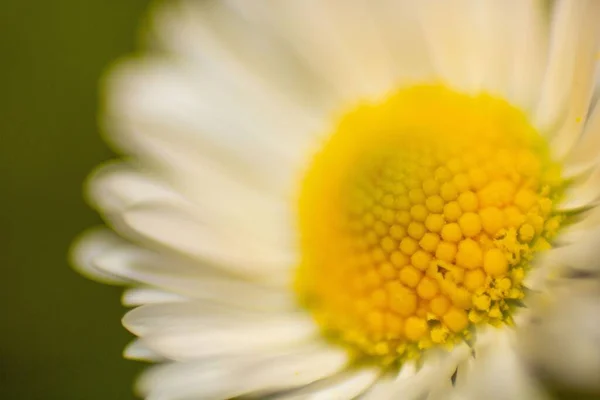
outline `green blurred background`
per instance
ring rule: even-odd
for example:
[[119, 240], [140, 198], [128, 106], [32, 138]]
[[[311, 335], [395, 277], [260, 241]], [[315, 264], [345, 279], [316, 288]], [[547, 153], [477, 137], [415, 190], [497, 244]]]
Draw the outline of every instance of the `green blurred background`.
[[0, 281], [0, 400], [23, 399], [92, 400], [133, 399], [132, 382], [142, 365], [122, 359], [121, 351], [130, 338], [119, 322], [124, 310], [120, 303], [120, 289], [91, 282], [76, 274], [67, 264], [67, 252], [72, 239], [87, 227], [99, 224], [101, 220], [82, 200], [82, 183], [92, 167], [113, 156], [99, 136], [96, 118], [98, 106], [98, 80], [108, 64], [135, 49], [139, 21], [148, 5], [148, 0], [0, 0], [0, 83], [0, 266], [3, 272]]
[[[106, 67], [116, 59], [135, 50], [139, 23], [149, 0], [2, 0], [0, 19], [1, 81], [0, 116], [0, 265], [2, 269], [0, 299], [0, 400], [111, 400], [134, 399], [131, 384], [143, 365], [122, 359], [121, 350], [131, 338], [118, 323], [124, 311], [120, 303], [120, 289], [88, 281], [71, 270], [67, 262], [67, 252], [72, 239], [86, 228], [100, 223], [100, 218], [84, 204], [81, 184], [92, 168], [113, 155], [99, 137], [96, 117], [98, 106], [98, 81]], [[564, 393], [562, 397], [568, 399], [600, 397]]]

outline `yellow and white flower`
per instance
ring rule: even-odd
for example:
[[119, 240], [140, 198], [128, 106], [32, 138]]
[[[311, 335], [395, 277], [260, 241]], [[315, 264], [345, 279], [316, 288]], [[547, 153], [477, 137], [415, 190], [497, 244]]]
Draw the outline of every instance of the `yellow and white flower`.
[[151, 13], [149, 52], [119, 65], [107, 78], [106, 127], [111, 142], [129, 158], [100, 167], [89, 180], [89, 198], [117, 234], [103, 228], [83, 235], [72, 252], [75, 266], [95, 279], [128, 286], [123, 303], [134, 306], [122, 323], [139, 338], [126, 349], [126, 357], [165, 361], [140, 379], [139, 392], [153, 400], [224, 399], [242, 396], [301, 399], [533, 399], [545, 396], [534, 376], [540, 371], [589, 388], [600, 373], [600, 290], [597, 234], [600, 224], [600, 107], [593, 96], [600, 37], [600, 1], [480, 0], [433, 1], [295, 0], [184, 0], [162, 4]]

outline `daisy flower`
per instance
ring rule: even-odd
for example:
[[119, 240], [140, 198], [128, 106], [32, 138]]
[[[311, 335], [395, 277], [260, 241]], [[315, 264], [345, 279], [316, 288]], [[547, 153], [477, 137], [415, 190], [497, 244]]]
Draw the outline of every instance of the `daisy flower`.
[[241, 397], [283, 399], [535, 399], [547, 396], [536, 378], [544, 374], [591, 388], [600, 373], [598, 250], [600, 179], [600, 108], [594, 98], [600, 35], [600, 1], [480, 0], [432, 1], [300, 0], [184, 0], [159, 3], [149, 14], [147, 52], [119, 64], [107, 77], [103, 119], [109, 140], [125, 159], [102, 166], [89, 178], [88, 197], [110, 227], [86, 232], [73, 249], [73, 262], [81, 272], [103, 282], [128, 286], [122, 301], [133, 308], [122, 322], [137, 338], [125, 351], [126, 357], [161, 362], [140, 377], [138, 392], [152, 400], [224, 399]]

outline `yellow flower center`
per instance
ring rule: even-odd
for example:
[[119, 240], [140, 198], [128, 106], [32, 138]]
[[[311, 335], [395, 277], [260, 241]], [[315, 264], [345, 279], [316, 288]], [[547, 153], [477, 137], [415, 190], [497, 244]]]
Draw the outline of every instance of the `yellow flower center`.
[[301, 186], [299, 209], [302, 259], [296, 275], [296, 290], [301, 300], [312, 313], [326, 336], [345, 345], [359, 357], [373, 358], [386, 364], [419, 357], [423, 350], [435, 346], [449, 347], [470, 337], [473, 327], [480, 324], [502, 325], [512, 323], [511, 315], [526, 293], [523, 282], [535, 253], [550, 247], [549, 240], [556, 232], [564, 218], [553, 207], [564, 186], [558, 165], [550, 160], [547, 143], [528, 122], [524, 114], [504, 101], [487, 95], [469, 96], [438, 86], [418, 86], [402, 90], [378, 104], [361, 106], [346, 115], [315, 157]]

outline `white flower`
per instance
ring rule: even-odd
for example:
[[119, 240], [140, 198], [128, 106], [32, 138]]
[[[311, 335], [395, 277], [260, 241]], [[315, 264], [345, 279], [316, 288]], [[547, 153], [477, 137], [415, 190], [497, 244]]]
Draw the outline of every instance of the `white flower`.
[[152, 11], [149, 52], [119, 65], [108, 77], [104, 118], [110, 141], [129, 158], [103, 166], [89, 180], [89, 198], [115, 232], [97, 229], [81, 237], [73, 252], [74, 263], [81, 272], [104, 282], [127, 285], [123, 303], [133, 307], [122, 323], [139, 338], [126, 349], [125, 356], [164, 362], [141, 377], [139, 391], [152, 400], [224, 399], [242, 396], [303, 399], [535, 399], [545, 395], [535, 376], [540, 371], [591, 388], [600, 372], [598, 251], [600, 174], [600, 108], [593, 99], [600, 30], [600, 1], [486, 1], [248, 0], [182, 1], [166, 3]]

